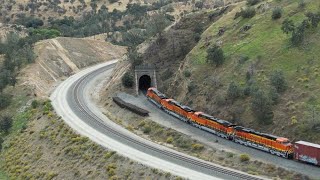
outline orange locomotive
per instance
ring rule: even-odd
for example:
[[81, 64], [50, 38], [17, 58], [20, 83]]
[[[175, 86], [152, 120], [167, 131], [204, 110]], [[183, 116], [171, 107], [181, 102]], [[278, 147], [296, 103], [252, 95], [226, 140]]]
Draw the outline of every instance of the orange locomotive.
[[246, 128], [240, 126], [236, 126], [235, 128], [234, 126], [234, 131], [233, 140], [238, 143], [248, 146], [254, 147], [254, 148], [269, 152], [273, 154], [287, 158], [292, 158], [293, 156], [293, 147], [292, 145], [287, 138], [280, 137], [268, 134], [258, 132], [252, 129]]
[[162, 108], [161, 104], [161, 100], [163, 99], [167, 99], [167, 97], [156, 89], [157, 88], [152, 88], [152, 87], [148, 89], [147, 94], [147, 98], [155, 104], [160, 108]]
[[189, 115], [189, 118], [191, 122], [196, 123], [195, 127], [196, 126], [211, 133], [215, 134], [221, 137], [228, 139], [232, 139], [232, 135], [234, 130], [233, 128], [235, 125], [227, 121], [215, 118], [215, 117], [209, 115], [202, 112], [196, 112], [194, 113]]
[[199, 128], [224, 138], [232, 140], [237, 143], [238, 143], [258, 149], [262, 150], [287, 158], [293, 158], [293, 149], [292, 145], [287, 138], [279, 137], [254, 131], [254, 130], [235, 125], [227, 121], [216, 118], [210, 115], [206, 114], [202, 112], [195, 112], [194, 110], [187, 106], [182, 105], [178, 102], [172, 99], [169, 99], [163, 94], [154, 88], [148, 88], [147, 95], [148, 99], [155, 103], [159, 107], [163, 109], [168, 113], [174, 116]]
[[165, 111], [183, 121], [188, 122], [188, 117], [189, 115], [194, 113], [194, 110], [187, 106], [182, 105], [178, 102], [172, 99], [162, 99], [161, 102], [161, 104]]

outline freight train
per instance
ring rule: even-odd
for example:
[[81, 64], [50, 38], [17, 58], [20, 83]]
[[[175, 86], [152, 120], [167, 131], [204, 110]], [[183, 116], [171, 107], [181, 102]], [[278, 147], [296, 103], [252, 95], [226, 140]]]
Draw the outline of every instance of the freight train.
[[180, 103], [173, 99], [167, 98], [164, 94], [160, 92], [155, 88], [151, 87], [147, 91], [146, 95], [149, 101], [153, 102], [157, 106], [162, 109], [166, 112], [175, 117], [183, 121], [201, 129], [208, 132], [243, 145], [248, 146], [285, 158], [291, 159], [293, 158], [297, 160], [302, 161], [316, 165], [320, 166], [320, 145], [307, 142], [303, 141], [299, 141], [295, 143], [291, 143], [289, 139], [269, 134], [256, 131], [252, 129], [236, 125], [228, 121], [217, 118], [203, 112], [196, 111], [193, 109]]

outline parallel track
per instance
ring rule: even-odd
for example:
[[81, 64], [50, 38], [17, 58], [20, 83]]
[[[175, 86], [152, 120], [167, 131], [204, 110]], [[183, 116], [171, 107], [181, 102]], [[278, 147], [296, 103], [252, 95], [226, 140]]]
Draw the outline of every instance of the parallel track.
[[[171, 151], [160, 149], [159, 147], [144, 143], [144, 142], [117, 131], [103, 122], [104, 121], [100, 118], [93, 112], [90, 109], [86, 104], [83, 97], [84, 95], [84, 89], [86, 85], [90, 80], [93, 77], [101, 73], [114, 67], [114, 65], [108, 65], [90, 73], [82, 77], [73, 84], [72, 93], [73, 95], [71, 100], [75, 102], [77, 111], [81, 112], [82, 118], [86, 118], [86, 123], [92, 127], [99, 127], [99, 131], [103, 133], [110, 134], [130, 143], [135, 144], [135, 147], [140, 147], [140, 150], [145, 148], [147, 150], [160, 155], [170, 159], [174, 159], [181, 162], [195, 166], [199, 169], [203, 169], [212, 173], [209, 174], [222, 174], [228, 176], [233, 179], [261, 180], [261, 178], [237, 172], [238, 171], [233, 171], [229, 169], [225, 169], [222, 167], [217, 166], [212, 163], [207, 162], [194, 158]], [[72, 106], [71, 104], [68, 105]]]

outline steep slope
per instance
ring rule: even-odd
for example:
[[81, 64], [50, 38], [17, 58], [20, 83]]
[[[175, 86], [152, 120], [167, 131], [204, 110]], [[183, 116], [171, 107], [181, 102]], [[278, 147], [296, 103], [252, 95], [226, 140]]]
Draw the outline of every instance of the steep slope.
[[[320, 1], [305, 1], [305, 8], [299, 8], [299, 1], [264, 1], [254, 6], [256, 14], [253, 18], [247, 19], [240, 17], [234, 18], [237, 12], [246, 5], [242, 2], [230, 12], [211, 25], [202, 35], [200, 41], [181, 64], [181, 68], [170, 81], [172, 86], [162, 87], [162, 91], [193, 107], [217, 116], [261, 131], [289, 137], [294, 140], [299, 139], [320, 143], [319, 130], [318, 102], [319, 92], [319, 63], [318, 59], [320, 44], [320, 28], [311, 28], [306, 31], [304, 43], [298, 47], [291, 45], [290, 36], [282, 32], [281, 28], [283, 20], [289, 17], [296, 25], [306, 19], [305, 13], [318, 11]], [[273, 123], [265, 123], [258, 121], [252, 110], [253, 94], [259, 89], [268, 94], [272, 87], [270, 79], [275, 70], [282, 71], [288, 86], [287, 90], [279, 94], [279, 101], [272, 106], [273, 116]], [[216, 44], [220, 45], [225, 55], [225, 63], [219, 67], [206, 62], [207, 49]], [[231, 82], [236, 84], [240, 92], [240, 96], [233, 101], [228, 94], [228, 89]], [[281, 18], [277, 20], [272, 20], [271, 16], [274, 7], [282, 7], [283, 13]], [[257, 87], [257, 89], [251, 88], [251, 95], [243, 95], [244, 90], [252, 87]], [[218, 35], [220, 28], [225, 30], [224, 35]], [[248, 81], [247, 72], [251, 73]]]
[[87, 39], [65, 38], [56, 38], [42, 41], [35, 45], [35, 52], [37, 56], [35, 63], [28, 66], [22, 72], [21, 81], [24, 81], [26, 85], [31, 85], [34, 89], [34, 93], [39, 96], [48, 95], [52, 89], [54, 87], [65, 78], [77, 72], [81, 69], [90, 65], [109, 60], [116, 59], [122, 57], [125, 52], [125, 48], [120, 46], [115, 46], [106, 42]]

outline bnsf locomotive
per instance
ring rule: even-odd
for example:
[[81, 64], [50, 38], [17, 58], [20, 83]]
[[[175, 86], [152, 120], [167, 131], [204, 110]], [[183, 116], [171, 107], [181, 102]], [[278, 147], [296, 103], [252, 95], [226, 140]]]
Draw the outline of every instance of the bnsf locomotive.
[[196, 111], [189, 107], [181, 104], [173, 99], [168, 98], [160, 92], [155, 88], [152, 87], [148, 89], [147, 94], [148, 99], [152, 102], [157, 106], [173, 116], [183, 121], [199, 128], [206, 131], [226, 139], [231, 140], [235, 142], [243, 145], [248, 146], [265, 151], [278, 156], [290, 159], [294, 157], [294, 158], [298, 160], [303, 161], [317, 165], [320, 165], [320, 145], [315, 144], [302, 141], [297, 142], [293, 144], [286, 138], [264, 133], [258, 132], [252, 129], [247, 128], [233, 124], [225, 120], [220, 119], [212, 116], [205, 113]]

